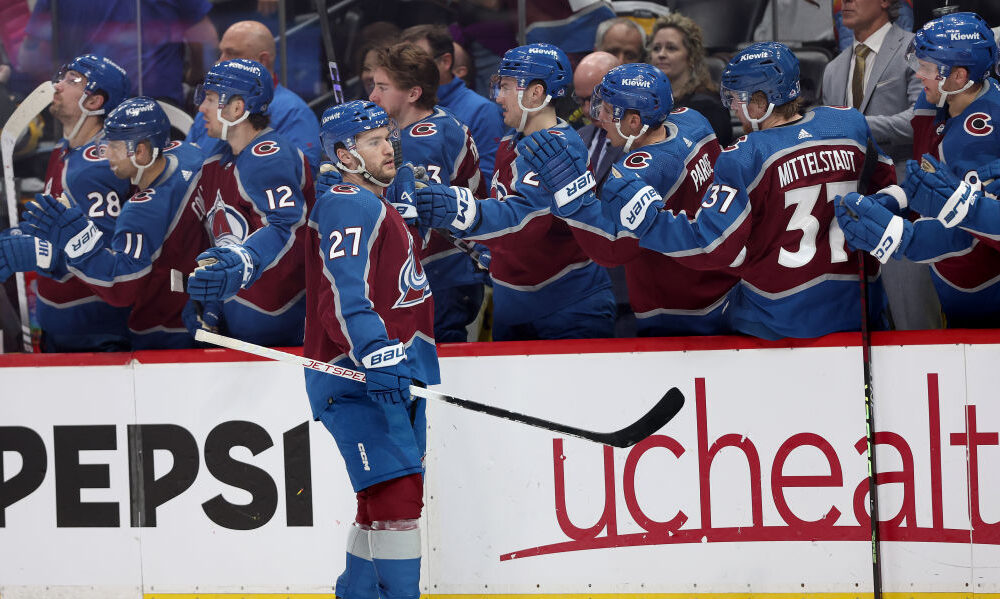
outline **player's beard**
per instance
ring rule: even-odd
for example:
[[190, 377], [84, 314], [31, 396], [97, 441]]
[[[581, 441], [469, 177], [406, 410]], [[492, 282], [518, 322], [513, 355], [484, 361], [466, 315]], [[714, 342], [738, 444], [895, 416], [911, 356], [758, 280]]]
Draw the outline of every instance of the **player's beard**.
[[374, 171], [370, 171], [370, 175], [379, 181], [387, 185], [391, 183], [396, 174], [396, 169], [393, 163], [389, 165], [384, 165]]

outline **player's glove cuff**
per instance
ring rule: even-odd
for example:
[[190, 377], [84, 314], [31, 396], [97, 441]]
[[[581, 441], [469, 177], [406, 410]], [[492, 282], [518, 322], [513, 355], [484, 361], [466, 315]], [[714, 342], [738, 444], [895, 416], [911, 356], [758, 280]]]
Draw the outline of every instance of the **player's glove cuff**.
[[471, 191], [467, 188], [455, 186], [450, 187], [456, 195], [456, 205], [457, 211], [450, 225], [453, 229], [464, 232], [474, 227], [478, 222], [479, 216], [477, 202]]
[[963, 180], [947, 200], [936, 217], [946, 228], [951, 228], [962, 222], [968, 214], [969, 210], [973, 207], [979, 194], [966, 182]]
[[904, 239], [904, 220], [899, 216], [893, 216], [886, 227], [878, 245], [869, 253], [883, 264], [887, 263], [899, 248]]
[[561, 189], [557, 190], [554, 194], [555, 204], [561, 208], [585, 194], [587, 192], [596, 187], [596, 180], [594, 176], [590, 171], [586, 172], [570, 183]]
[[[905, 192], [901, 186], [893, 184], [877, 191], [875, 195], [880, 200], [880, 203], [895, 214], [900, 215], [908, 208], [908, 200]], [[889, 196], [887, 197], [879, 197], [881, 196]]]
[[93, 221], [87, 220], [87, 225], [84, 229], [69, 239], [65, 245], [64, 250], [68, 258], [74, 259], [88, 254], [98, 247], [101, 238], [103, 234]]
[[396, 365], [406, 358], [405, 349], [404, 345], [397, 340], [393, 340], [395, 344], [385, 346], [362, 357], [361, 362], [366, 369], [379, 368]]
[[619, 218], [622, 226], [631, 231], [636, 232], [641, 226], [644, 230], [650, 225], [646, 222], [646, 227], [642, 227], [645, 220], [653, 218], [647, 216], [650, 206], [655, 202], [662, 202], [662, 197], [652, 186], [646, 185], [636, 191], [630, 200], [625, 203], [620, 209]]

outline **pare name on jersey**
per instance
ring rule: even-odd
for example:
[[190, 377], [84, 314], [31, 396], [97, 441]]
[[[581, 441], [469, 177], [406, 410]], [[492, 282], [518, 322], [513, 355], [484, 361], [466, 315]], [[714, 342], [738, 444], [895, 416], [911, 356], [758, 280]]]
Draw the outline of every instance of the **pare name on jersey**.
[[778, 167], [780, 186], [784, 187], [802, 177], [815, 174], [838, 170], [857, 172], [855, 166], [855, 153], [849, 150], [837, 149], [839, 150], [829, 150], [813, 151], [794, 156], [782, 163]]

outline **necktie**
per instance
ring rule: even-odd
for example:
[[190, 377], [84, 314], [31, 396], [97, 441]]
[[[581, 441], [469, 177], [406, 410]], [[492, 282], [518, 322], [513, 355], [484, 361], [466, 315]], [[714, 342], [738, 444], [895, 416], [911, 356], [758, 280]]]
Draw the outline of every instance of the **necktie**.
[[872, 49], [863, 44], [859, 44], [854, 48], [855, 56], [855, 61], [852, 78], [852, 103], [854, 108], [859, 109], [863, 100], [866, 58]]

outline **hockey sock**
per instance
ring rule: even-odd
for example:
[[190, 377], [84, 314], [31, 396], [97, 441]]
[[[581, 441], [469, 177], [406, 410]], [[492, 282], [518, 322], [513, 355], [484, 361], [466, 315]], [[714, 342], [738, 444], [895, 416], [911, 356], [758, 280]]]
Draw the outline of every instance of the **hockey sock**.
[[375, 567], [371, 557], [370, 540], [371, 528], [365, 525], [355, 524], [348, 534], [345, 571], [337, 578], [335, 589], [336, 596], [341, 599], [379, 599], [378, 586]]
[[374, 521], [370, 535], [371, 553], [378, 580], [378, 588], [382, 599], [419, 599], [420, 595], [419, 583], [421, 550], [420, 532], [417, 520]]

